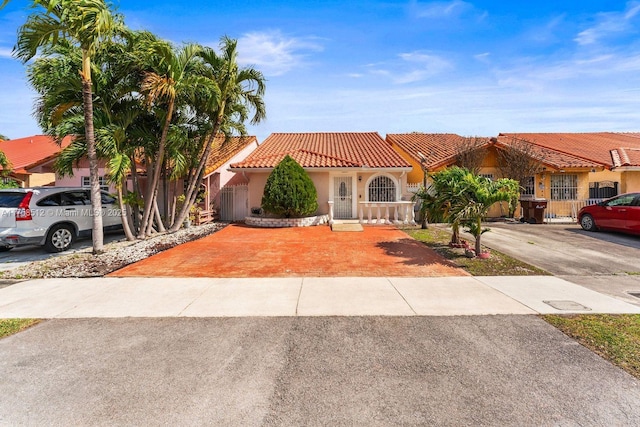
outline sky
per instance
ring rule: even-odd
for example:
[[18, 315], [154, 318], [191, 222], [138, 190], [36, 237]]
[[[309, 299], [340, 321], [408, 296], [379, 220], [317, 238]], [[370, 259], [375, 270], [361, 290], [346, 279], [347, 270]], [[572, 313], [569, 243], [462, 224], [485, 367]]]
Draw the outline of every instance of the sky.
[[[383, 137], [388, 133], [416, 132], [492, 136], [501, 132], [556, 132], [640, 131], [640, 1], [541, 0], [533, 2], [496, 0], [472, 1], [352, 1], [256, 0], [214, 1], [116, 0], [112, 3], [130, 28], [148, 30], [176, 44], [191, 42], [216, 47], [223, 35], [238, 39], [239, 63], [260, 69], [266, 77], [266, 120], [248, 131], [261, 142], [272, 132], [377, 132]], [[28, 1], [12, 0], [0, 13], [0, 133], [12, 139], [42, 133], [32, 116], [34, 95], [25, 78], [25, 66], [11, 57], [17, 31], [31, 12]]]

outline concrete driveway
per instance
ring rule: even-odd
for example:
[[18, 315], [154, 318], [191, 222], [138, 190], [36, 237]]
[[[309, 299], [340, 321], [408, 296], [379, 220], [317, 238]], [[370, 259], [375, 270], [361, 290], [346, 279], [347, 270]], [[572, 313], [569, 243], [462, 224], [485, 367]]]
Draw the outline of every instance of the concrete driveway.
[[491, 223], [487, 225], [491, 231], [483, 234], [482, 241], [484, 245], [541, 268], [557, 276], [597, 291], [611, 295], [631, 303], [639, 305], [640, 299], [630, 293], [640, 293], [640, 237], [610, 232], [589, 232], [582, 230], [578, 224], [551, 224]]
[[460, 316], [456, 317], [380, 317], [149, 319], [107, 319], [51, 320], [0, 341], [0, 425], [178, 425], [287, 426], [319, 425], [342, 426], [425, 425], [451, 426], [594, 425], [640, 425], [640, 388], [637, 380], [601, 358], [535, 316]]

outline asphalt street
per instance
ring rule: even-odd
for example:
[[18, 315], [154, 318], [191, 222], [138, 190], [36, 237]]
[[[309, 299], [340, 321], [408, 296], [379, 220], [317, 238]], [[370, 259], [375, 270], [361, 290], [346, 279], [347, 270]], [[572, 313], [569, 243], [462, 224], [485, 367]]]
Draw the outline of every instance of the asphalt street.
[[640, 425], [640, 386], [638, 381], [556, 330], [536, 316], [461, 316], [457, 317], [362, 317], [115, 319], [50, 320], [0, 342], [0, 425], [185, 425], [282, 426], [303, 425], [362, 426], [393, 425], [495, 425], [506, 426], [541, 425]]

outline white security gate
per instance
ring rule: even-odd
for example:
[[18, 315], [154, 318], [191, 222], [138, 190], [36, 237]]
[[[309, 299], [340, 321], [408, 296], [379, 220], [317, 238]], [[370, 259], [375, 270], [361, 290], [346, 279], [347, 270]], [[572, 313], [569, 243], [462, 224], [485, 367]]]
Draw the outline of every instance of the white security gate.
[[220, 196], [220, 219], [223, 221], [242, 221], [248, 214], [248, 185], [238, 185], [236, 186], [226, 186], [221, 189]]
[[334, 177], [334, 195], [333, 199], [334, 203], [334, 218], [339, 219], [349, 219], [353, 217], [352, 208], [353, 205], [352, 200], [352, 177]]

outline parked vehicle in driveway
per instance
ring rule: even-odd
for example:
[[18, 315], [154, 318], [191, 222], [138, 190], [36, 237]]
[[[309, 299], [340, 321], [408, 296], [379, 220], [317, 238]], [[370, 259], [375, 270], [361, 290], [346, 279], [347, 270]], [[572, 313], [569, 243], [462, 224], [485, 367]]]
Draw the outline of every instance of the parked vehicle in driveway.
[[579, 211], [577, 219], [582, 228], [589, 231], [595, 231], [600, 229], [616, 231], [634, 234], [640, 234], [640, 193], [626, 193], [603, 201], [595, 205], [585, 206]]
[[[0, 251], [6, 251], [21, 245], [40, 245], [50, 252], [59, 252], [68, 250], [79, 236], [92, 234], [93, 216], [90, 198], [90, 190], [86, 188], [58, 187], [43, 187], [41, 188], [21, 188], [0, 190]], [[106, 230], [122, 228], [119, 206], [114, 197], [102, 191], [102, 206], [103, 225]]]

